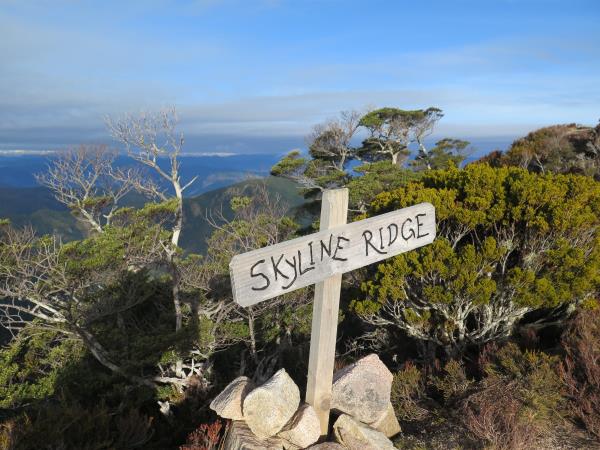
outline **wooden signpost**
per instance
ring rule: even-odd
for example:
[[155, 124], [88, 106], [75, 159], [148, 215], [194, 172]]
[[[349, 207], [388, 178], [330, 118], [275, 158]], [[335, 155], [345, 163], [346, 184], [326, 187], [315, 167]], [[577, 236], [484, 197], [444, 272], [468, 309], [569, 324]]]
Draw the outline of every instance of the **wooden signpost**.
[[322, 434], [327, 434], [330, 408], [336, 337], [342, 273], [347, 272], [431, 243], [436, 236], [435, 209], [430, 203], [423, 203], [356, 222], [347, 225], [348, 189], [327, 190], [323, 194], [319, 232], [239, 255], [234, 256], [229, 264], [234, 301], [243, 306], [249, 306], [285, 293], [310, 285], [315, 283], [315, 296], [313, 312], [306, 401], [314, 407], [320, 420]]

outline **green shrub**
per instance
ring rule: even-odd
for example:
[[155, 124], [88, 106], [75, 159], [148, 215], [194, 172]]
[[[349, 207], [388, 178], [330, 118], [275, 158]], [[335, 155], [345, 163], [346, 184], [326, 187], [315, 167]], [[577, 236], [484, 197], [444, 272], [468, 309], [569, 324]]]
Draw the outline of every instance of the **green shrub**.
[[462, 170], [426, 171], [419, 181], [410, 182], [404, 187], [380, 194], [371, 205], [371, 214], [379, 214], [423, 202], [430, 202], [436, 207], [437, 237], [433, 244], [391, 258], [372, 268], [361, 287], [363, 295], [351, 303], [351, 308], [369, 324], [405, 333], [423, 343], [429, 343], [443, 349], [450, 355], [458, 355], [468, 344], [480, 344], [509, 337], [515, 325], [528, 313], [534, 311], [549, 322], [566, 319], [569, 306], [583, 304], [600, 285], [600, 183], [586, 177], [571, 175], [540, 175], [516, 168], [492, 168], [484, 164], [475, 164]]
[[458, 360], [450, 360], [444, 367], [443, 374], [440, 376], [431, 376], [431, 384], [441, 393], [446, 404], [460, 398], [465, 395], [465, 394], [474, 381], [468, 379], [463, 366]]
[[490, 346], [483, 352], [482, 365], [484, 378], [474, 387], [473, 392], [461, 403], [461, 415], [463, 423], [474, 437], [483, 441], [495, 449], [534, 448], [536, 440], [556, 423], [564, 410], [564, 399], [561, 393], [561, 382], [557, 371], [559, 359], [539, 351], [521, 350], [515, 343], [509, 343], [501, 347]]
[[71, 364], [77, 363], [84, 353], [83, 345], [79, 341], [69, 340], [64, 340], [62, 334], [37, 330], [35, 324], [21, 333], [5, 348], [0, 350], [0, 408], [16, 408], [35, 400], [42, 400], [54, 394], [56, 389], [57, 380]]
[[496, 382], [507, 385], [516, 382], [516, 391], [520, 400], [531, 416], [540, 421], [551, 421], [557, 418], [564, 409], [565, 400], [561, 393], [562, 385], [558, 373], [559, 357], [548, 355], [542, 352], [529, 350], [523, 351], [514, 343], [510, 343], [500, 348], [484, 369], [490, 382]]
[[393, 378], [391, 394], [391, 401], [398, 419], [408, 421], [418, 420], [422, 418], [427, 414], [427, 410], [418, 405], [419, 401], [424, 395], [425, 391], [425, 385], [422, 372], [419, 368], [410, 362], [407, 362], [402, 369], [395, 373]]

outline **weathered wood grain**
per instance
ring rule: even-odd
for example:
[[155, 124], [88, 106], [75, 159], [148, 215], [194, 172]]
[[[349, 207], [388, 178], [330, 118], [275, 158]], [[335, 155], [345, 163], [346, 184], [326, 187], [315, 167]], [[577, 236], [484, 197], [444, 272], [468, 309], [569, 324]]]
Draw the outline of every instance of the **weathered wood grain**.
[[[306, 402], [313, 406], [319, 418], [322, 436], [327, 435], [332, 391], [332, 384], [334, 364], [341, 284], [341, 273], [337, 273], [316, 284], [314, 297], [308, 372], [306, 395]], [[348, 203], [348, 189], [326, 190], [323, 195], [320, 220], [320, 230], [325, 231], [346, 224]]]
[[236, 256], [230, 261], [230, 271], [234, 301], [243, 306], [249, 306], [271, 298], [326, 279], [335, 274], [341, 274], [431, 243], [436, 236], [435, 213], [434, 206], [426, 202], [346, 225], [341, 225], [309, 235]]

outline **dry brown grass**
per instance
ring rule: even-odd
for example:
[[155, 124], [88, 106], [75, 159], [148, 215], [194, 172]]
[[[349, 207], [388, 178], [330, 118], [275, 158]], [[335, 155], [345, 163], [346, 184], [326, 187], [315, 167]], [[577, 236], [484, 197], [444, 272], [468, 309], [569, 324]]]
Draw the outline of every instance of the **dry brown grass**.
[[569, 409], [571, 414], [591, 433], [600, 441], [600, 310], [582, 311], [575, 319], [565, 333], [562, 340], [563, 347], [566, 354], [559, 370], [560, 375], [565, 387], [566, 394], [569, 399]]

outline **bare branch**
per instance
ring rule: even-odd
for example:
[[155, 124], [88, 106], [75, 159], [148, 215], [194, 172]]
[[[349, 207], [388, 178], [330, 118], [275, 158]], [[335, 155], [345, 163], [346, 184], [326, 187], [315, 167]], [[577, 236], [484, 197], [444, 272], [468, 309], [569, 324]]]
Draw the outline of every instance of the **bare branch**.
[[134, 184], [130, 174], [123, 171], [118, 172], [112, 167], [117, 156], [116, 152], [102, 145], [82, 145], [75, 149], [71, 149], [60, 154], [49, 163], [47, 173], [36, 174], [36, 178], [39, 183], [51, 190], [57, 200], [71, 209], [79, 220], [83, 221], [95, 231], [101, 233], [104, 226], [108, 225], [122, 198], [134, 188]]

